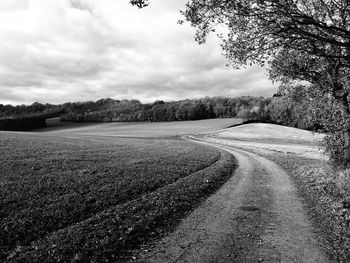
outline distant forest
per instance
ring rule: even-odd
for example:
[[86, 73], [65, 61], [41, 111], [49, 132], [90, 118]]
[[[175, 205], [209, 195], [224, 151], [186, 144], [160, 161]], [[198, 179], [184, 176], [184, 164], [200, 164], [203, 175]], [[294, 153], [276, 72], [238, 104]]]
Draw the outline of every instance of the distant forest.
[[[246, 121], [259, 121], [276, 123], [305, 129], [314, 130], [318, 127], [311, 117], [310, 112], [313, 111], [312, 106], [307, 99], [300, 98], [296, 99], [278, 94], [268, 98], [247, 96], [231, 98], [220, 97], [196, 99], [191, 99], [169, 102], [159, 101], [149, 104], [143, 104], [137, 100], [118, 100], [107, 98], [96, 101], [78, 102], [70, 102], [59, 105], [43, 104], [36, 102], [28, 106], [22, 105], [16, 106], [0, 104], [0, 129], [5, 129], [6, 123], [20, 119], [26, 120], [22, 125], [28, 125], [28, 119], [34, 120], [57, 116], [61, 117], [62, 121], [77, 122], [115, 122], [148, 121], [152, 122], [169, 121], [177, 121], [196, 120], [214, 118], [224, 118], [235, 117], [242, 118]], [[42, 124], [42, 120], [36, 123]], [[23, 126], [21, 130], [26, 130]]]

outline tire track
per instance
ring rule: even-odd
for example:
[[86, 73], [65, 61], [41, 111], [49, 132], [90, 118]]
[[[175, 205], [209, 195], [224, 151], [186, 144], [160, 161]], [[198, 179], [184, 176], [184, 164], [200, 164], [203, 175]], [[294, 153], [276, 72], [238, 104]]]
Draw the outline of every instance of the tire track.
[[143, 254], [139, 262], [289, 262], [327, 262], [326, 256], [322, 251], [307, 216], [300, 199], [297, 195], [296, 190], [286, 172], [279, 166], [273, 162], [256, 154], [232, 147], [195, 140], [200, 143], [227, 151], [235, 156], [239, 165], [235, 173], [228, 182], [197, 209], [190, 214], [179, 226], [176, 231], [159, 241], [151, 252]]

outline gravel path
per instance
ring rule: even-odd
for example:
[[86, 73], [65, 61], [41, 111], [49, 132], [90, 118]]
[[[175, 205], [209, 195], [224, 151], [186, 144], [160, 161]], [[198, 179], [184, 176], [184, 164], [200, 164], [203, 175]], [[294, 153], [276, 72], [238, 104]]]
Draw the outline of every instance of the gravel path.
[[239, 166], [230, 180], [201, 206], [190, 214], [179, 226], [176, 231], [159, 241], [152, 251], [143, 254], [139, 262], [256, 262], [328, 262], [320, 246], [295, 188], [286, 172], [279, 166], [273, 162], [256, 154], [230, 146], [201, 141], [205, 144], [223, 149], [233, 154], [237, 159]]

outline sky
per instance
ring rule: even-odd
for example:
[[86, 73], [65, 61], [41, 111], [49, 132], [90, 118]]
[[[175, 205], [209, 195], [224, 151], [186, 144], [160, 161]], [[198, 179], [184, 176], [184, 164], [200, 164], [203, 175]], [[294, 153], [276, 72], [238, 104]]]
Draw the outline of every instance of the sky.
[[0, 0], [0, 104], [60, 103], [70, 101], [80, 101], [97, 100], [101, 98], [128, 99], [137, 99], [144, 103], [149, 103], [159, 99], [165, 101], [218, 96], [227, 96], [231, 97], [244, 95], [261, 96], [270, 96], [278, 89], [267, 77], [266, 69], [255, 66], [237, 70], [226, 66], [227, 61], [222, 54], [219, 39], [214, 35], [210, 36], [205, 44], [199, 45], [194, 40], [194, 29], [188, 24], [180, 25], [176, 22], [183, 17], [178, 10], [183, 9], [187, 0], [152, 0], [149, 7], [141, 9], [131, 6], [127, 0]]

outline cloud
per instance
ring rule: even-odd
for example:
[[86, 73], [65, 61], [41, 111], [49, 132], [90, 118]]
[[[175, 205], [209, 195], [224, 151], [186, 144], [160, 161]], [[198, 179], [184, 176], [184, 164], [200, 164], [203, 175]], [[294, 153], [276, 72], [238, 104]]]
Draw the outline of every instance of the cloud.
[[173, 100], [209, 96], [272, 95], [275, 88], [266, 77], [264, 70], [257, 67], [240, 70], [235, 70], [225, 67], [226, 61], [221, 54], [218, 40], [214, 37], [210, 37], [205, 45], [199, 45], [193, 40], [194, 30], [188, 25], [178, 25], [177, 20], [182, 18], [178, 10], [185, 6], [186, 0], [154, 0], [149, 7], [141, 10], [131, 6], [128, 1], [92, 0], [1, 0], [0, 5], [0, 87], [0, 103], [31, 103], [35, 101], [57, 103], [67, 101], [94, 100], [104, 97], [135, 99], [148, 102], [158, 99]]

